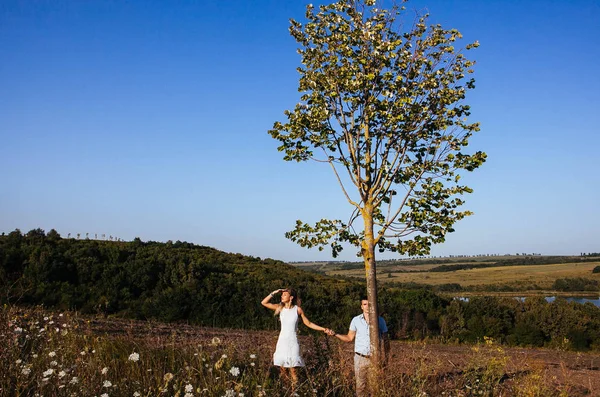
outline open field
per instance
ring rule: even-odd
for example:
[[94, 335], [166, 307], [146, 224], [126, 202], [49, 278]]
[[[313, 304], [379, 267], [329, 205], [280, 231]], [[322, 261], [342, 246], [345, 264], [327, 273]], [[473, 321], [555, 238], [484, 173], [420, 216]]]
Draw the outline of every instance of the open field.
[[[0, 395], [9, 396], [42, 394], [48, 396], [90, 395], [115, 396], [153, 396], [157, 395], [246, 397], [251, 396], [290, 396], [291, 392], [270, 363], [277, 337], [277, 331], [250, 331], [197, 327], [184, 324], [174, 324], [78, 316], [72, 313], [53, 313], [47, 311], [5, 307], [1, 311], [0, 336]], [[506, 348], [489, 339], [478, 345], [448, 345], [392, 341], [391, 356], [378, 396], [392, 397], [441, 396], [546, 396], [600, 396], [600, 355], [547, 349]], [[353, 396], [352, 359], [352, 344], [345, 344], [312, 331], [309, 336], [299, 337], [307, 367], [301, 373], [301, 380], [297, 391], [300, 396]]]
[[[483, 285], [521, 283], [536, 284], [549, 290], [555, 280], [561, 278], [573, 278], [582, 277], [600, 280], [600, 274], [592, 274], [592, 269], [600, 264], [599, 262], [557, 264], [517, 266], [507, 266], [460, 270], [449, 272], [422, 272], [396, 273], [380, 274], [378, 280], [382, 282], [410, 282], [435, 285], [455, 283], [465, 287]], [[339, 275], [364, 278], [364, 270], [337, 270], [326, 273], [330, 275]]]

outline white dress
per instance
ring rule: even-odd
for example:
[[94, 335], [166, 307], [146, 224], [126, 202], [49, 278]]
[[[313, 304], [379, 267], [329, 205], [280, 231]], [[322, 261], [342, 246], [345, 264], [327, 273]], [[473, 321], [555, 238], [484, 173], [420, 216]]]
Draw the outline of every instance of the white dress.
[[275, 352], [273, 356], [274, 365], [287, 368], [305, 366], [304, 362], [300, 356], [300, 351], [297, 337], [298, 311], [298, 307], [296, 306], [288, 309], [283, 308], [280, 313], [281, 330], [279, 336]]

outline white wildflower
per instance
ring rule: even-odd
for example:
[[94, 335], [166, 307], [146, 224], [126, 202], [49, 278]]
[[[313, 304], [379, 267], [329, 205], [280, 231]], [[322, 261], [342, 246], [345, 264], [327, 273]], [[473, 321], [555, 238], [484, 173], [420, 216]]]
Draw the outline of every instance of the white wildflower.
[[77, 384], [79, 381], [78, 377], [73, 377], [69, 383], [73, 384]]
[[108, 397], [110, 396], [106, 393], [103, 393], [103, 395], [102, 393], [100, 397]]
[[22, 360], [21, 359], [17, 359], [15, 362], [17, 365], [22, 363]]
[[64, 378], [62, 377], [66, 376], [66, 372], [63, 370], [59, 372], [58, 375], [59, 378]]
[[53, 374], [54, 373], [54, 369], [51, 368], [43, 372], [43, 376], [46, 377], [47, 377]]
[[140, 357], [138, 353], [135, 352], [129, 355], [129, 360], [132, 361], [136, 362], [139, 361], [139, 357]]
[[14, 332], [18, 333], [22, 333], [23, 331], [23, 329], [19, 327], [16, 327], [14, 330]]
[[57, 361], [53, 361], [51, 362], [50, 363], [51, 366], [56, 366], [58, 364]]
[[187, 384], [185, 387], [185, 392], [190, 393], [193, 391], [193, 386], [191, 384]]
[[133, 397], [140, 397], [141, 395], [140, 393], [136, 391], [136, 392], [133, 393]]
[[31, 373], [31, 369], [26, 367], [21, 370], [21, 373], [24, 375], [29, 375]]
[[109, 388], [113, 385], [112, 384], [109, 380], [105, 380], [103, 383], [103, 387], [105, 388]]
[[105, 375], [107, 374], [108, 370], [107, 366], [106, 368], [105, 366], [101, 371], [102, 374]]
[[234, 367], [231, 368], [229, 372], [234, 376], [238, 376], [240, 373], [240, 372], [239, 368], [234, 366]]
[[256, 354], [250, 354], [250, 358], [253, 359], [255, 359], [257, 357]]
[[50, 352], [49, 355], [48, 353], [49, 357], [54, 357], [56, 356], [56, 352], [54, 351]]

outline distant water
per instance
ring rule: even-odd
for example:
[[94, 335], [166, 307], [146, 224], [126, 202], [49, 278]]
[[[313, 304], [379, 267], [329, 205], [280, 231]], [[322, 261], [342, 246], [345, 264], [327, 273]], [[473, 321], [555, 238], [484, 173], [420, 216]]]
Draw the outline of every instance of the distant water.
[[[571, 296], [566, 296], [565, 299], [570, 302], [575, 302], [583, 304], [589, 302], [595, 305], [595, 306], [600, 307], [600, 297], [597, 299], [593, 299], [582, 297]], [[554, 296], [547, 296], [545, 298], [547, 302], [551, 302], [555, 301], [556, 297]], [[456, 299], [468, 302], [470, 298], [466, 297], [454, 297]], [[527, 297], [514, 297], [519, 300], [524, 301]]]
[[[564, 297], [567, 301], [571, 302], [571, 301], [584, 304], [585, 303], [589, 302], [593, 304], [598, 307], [600, 307], [600, 297], [597, 299], [593, 299], [582, 297]], [[557, 298], [553, 296], [548, 296], [550, 297], [545, 297], [546, 301], [551, 302], [552, 302]]]

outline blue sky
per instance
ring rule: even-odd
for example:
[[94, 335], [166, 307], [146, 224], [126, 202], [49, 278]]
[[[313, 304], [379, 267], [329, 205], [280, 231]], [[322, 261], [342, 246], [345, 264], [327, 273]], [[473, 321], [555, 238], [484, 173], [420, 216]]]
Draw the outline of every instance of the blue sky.
[[[0, 11], [0, 232], [54, 228], [62, 234], [93, 233], [155, 241], [183, 240], [243, 254], [291, 261], [331, 259], [330, 252], [304, 249], [283, 238], [297, 219], [312, 222], [322, 218], [348, 218], [350, 210], [329, 168], [316, 163], [285, 163], [268, 131], [298, 100], [297, 45], [287, 32], [289, 18], [303, 19], [306, 2], [293, 0], [221, 1], [3, 1]], [[471, 119], [482, 123], [482, 130], [471, 141], [471, 148], [488, 152], [488, 161], [482, 168], [462, 178], [476, 191], [467, 197], [466, 207], [476, 214], [460, 222], [444, 244], [433, 248], [433, 255], [532, 252], [547, 254], [575, 254], [600, 250], [600, 155], [600, 76], [600, 4], [596, 1], [478, 1], [420, 0], [407, 3], [408, 10], [428, 8], [433, 22], [462, 31], [466, 43], [477, 39], [481, 45], [474, 53], [477, 86], [466, 99], [473, 109]], [[355, 249], [347, 249], [340, 259], [355, 260]]]

